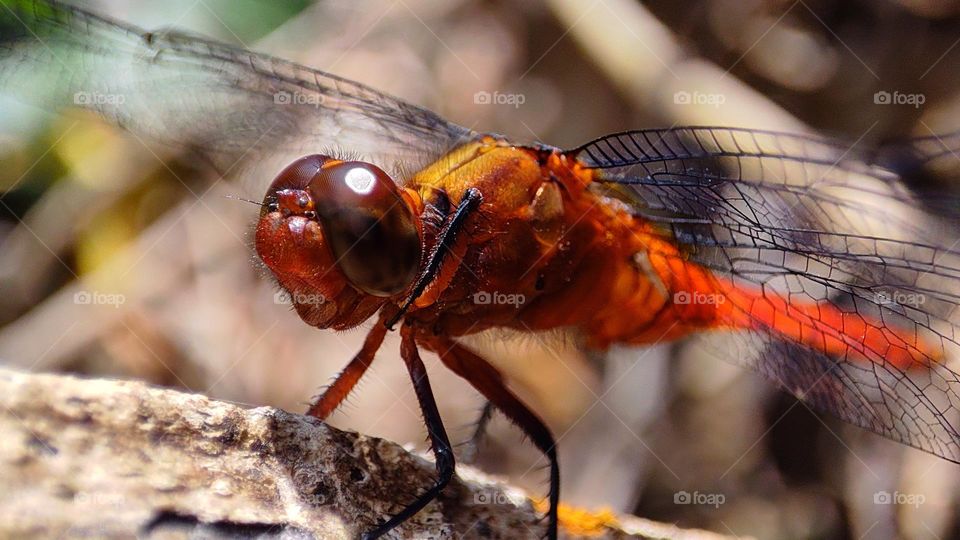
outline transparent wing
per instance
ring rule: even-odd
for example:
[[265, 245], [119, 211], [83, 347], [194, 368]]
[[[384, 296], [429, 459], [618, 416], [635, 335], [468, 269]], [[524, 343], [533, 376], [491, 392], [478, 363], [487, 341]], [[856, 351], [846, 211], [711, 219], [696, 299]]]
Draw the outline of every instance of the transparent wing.
[[[960, 463], [960, 383], [957, 327], [960, 298], [960, 238], [955, 220], [929, 213], [924, 202], [933, 192], [908, 189], [900, 173], [958, 169], [960, 134], [932, 137], [862, 151], [832, 140], [741, 129], [680, 128], [611, 134], [570, 152], [600, 174], [602, 188], [626, 191], [638, 215], [659, 224], [677, 239], [687, 257], [769, 298], [785, 298], [789, 304], [813, 306], [827, 302], [850, 314], [866, 317], [926, 345], [922, 359], [911, 367], [892, 361], [885, 351], [862, 346], [843, 357], [831, 357], [802, 343], [789, 341], [768, 327], [752, 332], [707, 335], [697, 338], [719, 355], [752, 367], [815, 408], [914, 447]], [[796, 318], [802, 332], [829, 325], [837, 336], [855, 330], [844, 328], [855, 317], [838, 319], [813, 309]], [[742, 313], [754, 313], [751, 305], [737, 306]], [[950, 208], [949, 197], [940, 197], [941, 208]]]
[[223, 173], [232, 173], [246, 165], [264, 166], [268, 175], [303, 154], [343, 149], [388, 168], [398, 163], [414, 168], [438, 157], [459, 141], [472, 136], [469, 130], [447, 122], [435, 114], [349, 80], [283, 60], [177, 32], [150, 33], [52, 0], [0, 0], [0, 88], [40, 105], [55, 108], [74, 106], [91, 109], [109, 121], [145, 137], [197, 150]]

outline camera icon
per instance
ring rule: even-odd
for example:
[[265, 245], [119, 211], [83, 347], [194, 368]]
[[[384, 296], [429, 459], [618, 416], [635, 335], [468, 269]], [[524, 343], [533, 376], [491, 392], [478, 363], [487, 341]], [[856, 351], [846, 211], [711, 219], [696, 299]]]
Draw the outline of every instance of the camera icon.
[[73, 299], [74, 303], [78, 305], [90, 305], [93, 301], [93, 296], [90, 292], [86, 291], [80, 291], [75, 293]]
[[892, 503], [892, 496], [889, 492], [885, 491], [880, 491], [875, 493], [873, 498], [875, 504], [887, 505]]
[[492, 103], [492, 96], [490, 92], [484, 91], [479, 91], [474, 94], [474, 103], [480, 105], [487, 105]]
[[480, 291], [473, 295], [473, 302], [478, 305], [487, 305], [491, 304], [492, 300], [492, 295], [488, 292], [484, 291]]
[[89, 92], [79, 91], [74, 93], [73, 100], [75, 105], [89, 105], [92, 101]]
[[692, 96], [690, 92], [684, 91], [679, 91], [674, 93], [673, 100], [675, 104], [682, 105], [688, 105], [692, 103]]
[[474, 503], [480, 505], [508, 505], [513, 504], [509, 497], [503, 493], [493, 489], [487, 490], [485, 489], [474, 494]]
[[673, 303], [680, 305], [689, 305], [692, 301], [692, 296], [689, 292], [685, 291], [681, 291], [674, 294]]
[[892, 97], [890, 93], [886, 91], [879, 91], [874, 94], [874, 103], [880, 105], [892, 104]]
[[680, 491], [675, 493], [673, 498], [674, 504], [678, 504], [685, 505], [691, 504], [692, 500], [691, 493], [684, 491]]
[[275, 304], [282, 305], [288, 305], [292, 304], [292, 298], [289, 292], [281, 290], [276, 292], [273, 297]]
[[274, 94], [274, 104], [284, 105], [292, 103], [292, 96], [290, 92], [284, 91], [279, 91]]

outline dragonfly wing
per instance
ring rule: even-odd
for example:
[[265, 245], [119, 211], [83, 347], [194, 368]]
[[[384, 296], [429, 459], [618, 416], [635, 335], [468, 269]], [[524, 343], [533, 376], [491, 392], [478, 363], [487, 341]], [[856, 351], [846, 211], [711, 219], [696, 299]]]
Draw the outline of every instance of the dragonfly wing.
[[[785, 339], [769, 329], [723, 336], [703, 336], [701, 340], [733, 340], [740, 345], [713, 347], [721, 356], [752, 367], [815, 408], [914, 447], [960, 463], [960, 375], [954, 370], [960, 355], [957, 332], [960, 297], [960, 252], [956, 251], [956, 224], [924, 212], [922, 197], [907, 187], [891, 164], [957, 161], [958, 135], [918, 140], [890, 149], [857, 150], [834, 140], [749, 130], [716, 128], [680, 128], [613, 134], [571, 151], [582, 163], [597, 170], [602, 186], [626, 189], [637, 214], [669, 230], [683, 248], [683, 256], [769, 298], [776, 296], [795, 306], [828, 302], [844, 313], [862, 317], [926, 344], [926, 369], [911, 369], [886, 358], [884, 351], [863, 347], [853, 355], [829, 357], [819, 349]], [[837, 326], [845, 324], [815, 311], [806, 313], [810, 332], [815, 325]]]
[[434, 160], [472, 132], [450, 123], [435, 114], [355, 82], [280, 59], [178, 32], [152, 33], [56, 2], [41, 0], [1, 0], [0, 5], [0, 88], [39, 105], [54, 108], [76, 106], [94, 111], [108, 121], [145, 137], [198, 151], [223, 174], [268, 161], [273, 172], [307, 153], [330, 153], [342, 149], [387, 168], [399, 164], [410, 169]]
[[693, 338], [692, 343], [709, 354], [755, 370], [814, 410], [827, 413], [888, 438], [939, 456], [953, 462], [960, 463], [960, 444], [957, 391], [960, 386], [957, 372], [943, 364], [935, 364], [927, 370], [906, 372], [890, 363], [865, 364], [853, 359], [832, 357], [796, 342], [785, 341], [770, 333], [743, 333], [731, 335], [706, 334]]

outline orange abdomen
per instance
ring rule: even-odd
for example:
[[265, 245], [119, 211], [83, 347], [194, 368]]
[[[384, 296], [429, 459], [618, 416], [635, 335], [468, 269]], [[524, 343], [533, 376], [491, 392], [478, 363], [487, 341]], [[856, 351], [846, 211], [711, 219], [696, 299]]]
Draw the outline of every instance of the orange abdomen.
[[[647, 320], [651, 311], [657, 314], [643, 326], [625, 334], [604, 336], [602, 341], [619, 341], [636, 344], [644, 344], [683, 337], [697, 331], [719, 330], [762, 331], [780, 339], [814, 349], [831, 357], [857, 361], [886, 362], [901, 370], [928, 366], [930, 362], [939, 360], [941, 354], [914, 331], [863, 315], [855, 311], [842, 309], [826, 300], [816, 301], [788, 297], [771, 289], [733, 281], [684, 258], [675, 246], [663, 238], [655, 237], [648, 240], [650, 270], [644, 273], [649, 279], [658, 283], [661, 294], [647, 305], [621, 311], [619, 317], [632, 320]], [[629, 308], [633, 297], [648, 296], [647, 288], [643, 288], [621, 300], [619, 305]], [[604, 327], [600, 327], [595, 334], [603, 336]]]
[[917, 329], [904, 328], [849, 310], [845, 310], [825, 300], [805, 300], [799, 295], [786, 296], [770, 288], [738, 281], [719, 275], [687, 258], [670, 236], [644, 220], [614, 206], [596, 205], [599, 210], [593, 215], [598, 236], [620, 239], [585, 257], [604, 265], [604, 269], [574, 285], [587, 293], [584, 307], [593, 307], [593, 312], [580, 323], [590, 345], [603, 349], [614, 343], [649, 344], [683, 338], [697, 332], [719, 330], [765, 332], [775, 338], [814, 349], [831, 357], [855, 361], [886, 362], [901, 370], [923, 367], [941, 359], [942, 353], [919, 335]]

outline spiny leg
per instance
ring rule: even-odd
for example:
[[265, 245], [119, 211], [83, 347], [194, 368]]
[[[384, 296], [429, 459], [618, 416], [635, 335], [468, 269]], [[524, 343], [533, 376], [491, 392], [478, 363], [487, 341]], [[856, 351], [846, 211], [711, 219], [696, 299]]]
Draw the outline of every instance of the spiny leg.
[[367, 335], [361, 349], [344, 369], [340, 372], [335, 380], [314, 403], [306, 413], [323, 421], [340, 405], [364, 374], [370, 365], [377, 351], [381, 346], [387, 331], [386, 326], [382, 323], [386, 316], [383, 314]]
[[434, 484], [429, 489], [401, 511], [386, 522], [363, 536], [364, 540], [375, 539], [388, 532], [414, 515], [437, 497], [453, 476], [455, 465], [453, 450], [441, 420], [429, 382], [426, 370], [417, 350], [414, 331], [408, 326], [402, 326], [401, 331], [401, 355], [408, 369], [428, 432], [438, 476]]
[[469, 440], [465, 442], [460, 454], [462, 463], [470, 463], [472, 464], [487, 433], [487, 429], [491, 420], [495, 408], [492, 402], [487, 400], [474, 426], [474, 431]]
[[464, 194], [463, 198], [450, 218], [445, 223], [429, 256], [425, 267], [418, 277], [411, 292], [407, 296], [397, 312], [386, 322], [386, 326], [391, 329], [402, 317], [437, 275], [442, 264], [451, 250], [467, 219], [482, 204], [483, 196], [476, 188], [468, 188]]
[[515, 396], [507, 387], [500, 372], [481, 357], [448, 338], [437, 336], [432, 336], [425, 339], [428, 346], [438, 354], [445, 365], [468, 382], [523, 431], [540, 451], [548, 458], [550, 466], [550, 477], [548, 521], [547, 537], [552, 540], [557, 539], [558, 529], [559, 482], [559, 468], [553, 436], [542, 420]]

